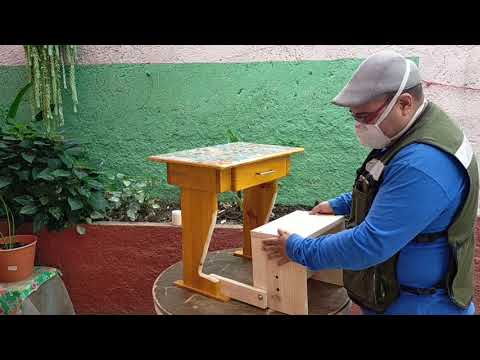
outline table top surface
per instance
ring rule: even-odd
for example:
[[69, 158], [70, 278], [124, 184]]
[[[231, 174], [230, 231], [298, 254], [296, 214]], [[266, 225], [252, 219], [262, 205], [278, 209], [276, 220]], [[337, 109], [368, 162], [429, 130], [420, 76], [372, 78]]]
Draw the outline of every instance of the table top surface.
[[[156, 280], [153, 287], [153, 295], [156, 306], [163, 314], [180, 315], [281, 315], [281, 313], [267, 309], [262, 309], [233, 299], [227, 302], [223, 302], [203, 295], [184, 288], [177, 287], [173, 282], [182, 278], [182, 262], [178, 262], [161, 273]], [[346, 313], [350, 302], [345, 289], [339, 286], [309, 279], [307, 284], [308, 288], [308, 299], [309, 315], [325, 315], [341, 313]], [[252, 286], [252, 265], [250, 260], [233, 255], [234, 249], [214, 251], [208, 253], [204, 266], [203, 272], [207, 274], [215, 274], [248, 284]]]
[[218, 145], [181, 151], [158, 155], [150, 156], [148, 160], [159, 162], [183, 164], [195, 166], [209, 167], [219, 169], [225, 169], [254, 162], [279, 157], [287, 156], [296, 153], [304, 152], [304, 148], [273, 145], [259, 144], [240, 142], [231, 143]]

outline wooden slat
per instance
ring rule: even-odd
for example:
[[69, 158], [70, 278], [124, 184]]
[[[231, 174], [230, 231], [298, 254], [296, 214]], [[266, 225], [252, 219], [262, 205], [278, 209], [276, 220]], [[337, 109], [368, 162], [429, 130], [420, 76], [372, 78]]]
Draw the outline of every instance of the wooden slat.
[[332, 215], [309, 215], [309, 211], [302, 211], [298, 210], [284, 216], [259, 227], [253, 230], [258, 233], [273, 235], [278, 235], [277, 228], [282, 228], [292, 233], [296, 233], [301, 236], [304, 237], [314, 236], [327, 233], [331, 230], [338, 226], [343, 226], [344, 220], [344, 216]]
[[217, 197], [215, 192], [210, 192], [187, 189], [182, 189], [181, 194], [182, 224], [182, 241], [183, 263], [183, 280], [177, 281], [176, 285], [193, 290], [208, 296], [223, 300], [229, 299], [221, 294], [220, 285], [218, 280], [210, 277], [202, 272], [204, 262], [210, 242], [213, 229], [215, 225], [217, 212]]
[[216, 278], [220, 281], [222, 294], [230, 298], [264, 309], [267, 307], [267, 294], [265, 290], [254, 287], [237, 281], [214, 274], [209, 275]]
[[217, 192], [220, 193], [230, 191], [232, 191], [232, 180], [231, 169], [225, 169], [221, 170], [217, 170]]
[[244, 239], [242, 256], [250, 258], [252, 253], [251, 246], [251, 230], [268, 222], [277, 195], [278, 187], [277, 182], [271, 182], [269, 183], [263, 184], [247, 189], [243, 193], [243, 231]]
[[260, 289], [267, 290], [267, 282], [268, 266], [267, 268], [268, 261], [266, 252], [262, 250], [262, 240], [269, 236], [251, 231], [251, 238], [252, 260], [252, 268], [253, 286]]
[[290, 262], [281, 266], [276, 265], [277, 260], [267, 260], [267, 287], [268, 297], [267, 304], [270, 309], [293, 315], [308, 315], [308, 296], [306, 268], [294, 262]]
[[174, 164], [167, 164], [167, 180], [169, 184], [178, 186], [184, 188], [206, 191], [216, 192], [220, 189], [219, 178], [217, 174], [218, 170], [199, 167]]

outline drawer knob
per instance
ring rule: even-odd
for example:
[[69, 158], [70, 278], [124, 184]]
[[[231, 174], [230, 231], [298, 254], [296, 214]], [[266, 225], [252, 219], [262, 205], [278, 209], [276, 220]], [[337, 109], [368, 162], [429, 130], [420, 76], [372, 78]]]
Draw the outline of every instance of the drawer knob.
[[276, 172], [274, 171], [276, 170], [268, 170], [270, 171], [261, 172], [257, 172], [256, 175], [263, 176], [268, 175]]

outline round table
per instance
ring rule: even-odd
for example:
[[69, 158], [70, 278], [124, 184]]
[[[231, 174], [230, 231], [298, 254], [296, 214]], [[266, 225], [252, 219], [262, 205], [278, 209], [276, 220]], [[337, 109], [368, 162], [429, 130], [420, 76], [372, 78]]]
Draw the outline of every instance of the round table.
[[[181, 261], [169, 267], [158, 276], [153, 286], [153, 297], [156, 313], [160, 315], [272, 315], [283, 314], [269, 309], [262, 309], [233, 299], [227, 302], [217, 300], [175, 285], [173, 282], [182, 278], [182, 263]], [[309, 315], [341, 315], [350, 313], [351, 302], [344, 287], [308, 279], [308, 301]], [[252, 284], [252, 270], [251, 261], [241, 257], [233, 256], [235, 249], [228, 249], [208, 253], [203, 270], [207, 274], [215, 274], [248, 284]]]

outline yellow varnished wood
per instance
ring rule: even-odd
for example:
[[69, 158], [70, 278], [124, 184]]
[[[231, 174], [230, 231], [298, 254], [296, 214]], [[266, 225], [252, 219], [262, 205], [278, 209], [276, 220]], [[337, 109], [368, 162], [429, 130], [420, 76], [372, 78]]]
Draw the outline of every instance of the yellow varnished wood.
[[230, 300], [230, 298], [229, 297], [222, 294], [218, 291], [216, 289], [212, 292], [197, 287], [193, 287], [185, 284], [186, 283], [182, 280], [178, 280], [174, 282], [174, 284], [180, 287], [185, 288], [192, 291], [197, 292], [201, 294], [221, 301], [226, 302]]
[[244, 239], [242, 256], [249, 258], [252, 258], [251, 239], [250, 231], [268, 222], [277, 195], [278, 187], [276, 181], [259, 185], [244, 190], [243, 207], [243, 231]]
[[231, 191], [231, 169], [226, 169], [220, 170], [218, 169], [201, 167], [178, 164], [167, 164], [167, 181], [169, 184], [178, 186], [184, 188], [220, 193], [228, 191]]
[[232, 173], [231, 169], [224, 169], [222, 170], [217, 170], [217, 192], [221, 193], [224, 192], [231, 191], [232, 189]]
[[240, 166], [232, 169], [232, 191], [238, 191], [261, 184], [269, 182], [286, 176], [288, 171], [287, 158], [279, 158], [275, 159], [271, 159]]
[[216, 298], [222, 298], [220, 283], [217, 279], [210, 277], [202, 272], [203, 266], [207, 253], [217, 214], [217, 196], [215, 192], [210, 192], [188, 189], [182, 189], [181, 196], [182, 222], [182, 238], [183, 268], [183, 282], [180, 284], [190, 289], [194, 289], [203, 294], [208, 294]]
[[230, 191], [244, 191], [244, 248], [235, 254], [248, 259], [252, 258], [250, 230], [264, 224], [268, 221], [277, 193], [277, 180], [290, 174], [290, 155], [303, 152], [303, 148], [282, 147], [258, 144], [236, 143], [148, 157], [150, 161], [167, 163], [167, 183], [181, 187], [182, 235], [183, 267], [183, 279], [176, 282], [177, 285], [226, 302], [229, 297], [222, 293], [220, 282], [214, 277], [204, 274], [202, 270], [216, 220], [217, 210], [217, 194]]
[[167, 164], [167, 180], [169, 184], [178, 186], [182, 188], [186, 188], [205, 191], [218, 192], [219, 186], [217, 176], [217, 171], [219, 170], [209, 168], [190, 166], [178, 164]]

